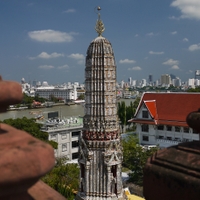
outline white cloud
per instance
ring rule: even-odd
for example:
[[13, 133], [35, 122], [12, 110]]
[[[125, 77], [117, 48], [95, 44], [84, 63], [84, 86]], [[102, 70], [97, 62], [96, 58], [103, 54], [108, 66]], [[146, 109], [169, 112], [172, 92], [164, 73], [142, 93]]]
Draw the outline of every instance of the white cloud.
[[136, 62], [137, 61], [126, 59], [122, 60], [120, 60], [119, 63], [124, 64], [131, 64]]
[[55, 67], [51, 65], [42, 65], [37, 68], [48, 70], [49, 69], [53, 69]]
[[28, 33], [28, 34], [31, 39], [41, 42], [50, 42], [55, 43], [68, 42], [72, 42], [73, 40], [73, 36], [71, 36], [75, 33], [69, 33], [57, 31], [49, 29], [50, 30], [46, 30], [32, 31]]
[[84, 64], [85, 58], [86, 57], [82, 54], [76, 53], [77, 54], [72, 54], [67, 57], [77, 60], [77, 63], [80, 65]]
[[181, 17], [170, 16], [169, 19], [174, 20], [179, 20], [180, 18]]
[[149, 54], [160, 55], [164, 54], [164, 52], [159, 52], [149, 51]]
[[85, 60], [79, 60], [78, 63], [79, 65], [83, 65], [85, 62]]
[[190, 48], [188, 48], [189, 50], [190, 51], [200, 50], [200, 43], [198, 44], [194, 44], [188, 47]]
[[135, 35], [134, 37], [138, 37], [140, 35], [136, 34]]
[[74, 9], [69, 9], [63, 12], [66, 13], [73, 13], [77, 11]]
[[32, 60], [38, 58], [45, 59], [49, 59], [53, 58], [64, 57], [64, 54], [54, 52], [54, 53], [49, 54], [45, 52], [43, 52], [38, 55], [39, 56], [33, 57], [28, 58]]
[[142, 68], [138, 66], [130, 68], [127, 69], [130, 70], [137, 71], [142, 70]]
[[62, 66], [57, 67], [57, 68], [62, 70], [63, 69], [69, 69], [69, 66], [67, 64]]
[[179, 63], [179, 61], [178, 60], [168, 59], [167, 61], [162, 63], [162, 64], [171, 66], [176, 65], [180, 64]]
[[186, 38], [183, 39], [184, 42], [188, 42], [189, 40]]
[[174, 70], [180, 69], [178, 65], [174, 65], [170, 68], [172, 69], [176, 69]]
[[200, 7], [200, 1], [198, 0], [174, 0], [171, 4], [171, 6], [175, 7], [181, 11], [182, 15], [181, 14], [180, 18], [187, 18], [200, 20], [200, 11], [199, 13]]
[[151, 32], [146, 34], [148, 36], [156, 36], [160, 34]]
[[83, 54], [75, 53], [77, 54], [72, 54], [67, 57], [77, 60], [85, 59], [85, 56]]
[[175, 31], [170, 33], [173, 35], [177, 34], [177, 31]]

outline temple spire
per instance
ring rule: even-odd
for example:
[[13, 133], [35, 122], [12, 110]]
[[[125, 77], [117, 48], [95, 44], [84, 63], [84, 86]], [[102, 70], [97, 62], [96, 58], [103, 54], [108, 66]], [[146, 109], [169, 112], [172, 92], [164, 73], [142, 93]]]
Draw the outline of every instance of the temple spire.
[[95, 29], [98, 34], [98, 36], [102, 36], [103, 31], [104, 33], [105, 28], [103, 23], [100, 17], [100, 11], [101, 9], [98, 5], [97, 9], [98, 13], [98, 18], [96, 24]]

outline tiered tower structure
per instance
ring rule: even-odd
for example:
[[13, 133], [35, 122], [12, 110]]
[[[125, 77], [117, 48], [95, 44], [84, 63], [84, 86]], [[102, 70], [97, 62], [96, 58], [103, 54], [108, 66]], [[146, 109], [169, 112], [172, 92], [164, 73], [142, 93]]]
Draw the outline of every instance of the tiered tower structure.
[[[117, 113], [116, 90], [116, 65], [113, 50], [110, 42], [102, 36], [103, 31], [105, 30], [104, 25], [100, 17], [100, 13], [98, 13], [98, 19], [95, 28], [99, 36], [93, 40], [88, 47], [86, 59], [85, 78], [85, 115], [83, 121], [83, 129], [82, 134], [80, 137], [79, 145], [80, 185], [79, 192], [76, 197], [76, 199], [104, 200], [123, 199], [121, 173], [122, 155], [122, 151], [120, 139], [119, 125]], [[98, 11], [100, 11], [100, 7], [98, 7]]]

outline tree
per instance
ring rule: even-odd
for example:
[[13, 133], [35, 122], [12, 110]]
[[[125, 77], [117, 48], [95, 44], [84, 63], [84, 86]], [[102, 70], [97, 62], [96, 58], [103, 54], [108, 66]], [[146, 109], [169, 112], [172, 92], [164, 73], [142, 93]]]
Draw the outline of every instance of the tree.
[[84, 94], [80, 94], [78, 98], [78, 100], [84, 100], [85, 99], [85, 95]]
[[200, 87], [195, 87], [197, 88], [191, 88], [186, 91], [188, 92], [200, 92]]
[[35, 119], [31, 118], [32, 119], [29, 119], [25, 117], [21, 118], [13, 119], [6, 119], [2, 122], [14, 127], [18, 129], [23, 130], [27, 132], [33, 136], [39, 139], [48, 143], [55, 149], [57, 149], [57, 143], [53, 141], [49, 141], [48, 138], [48, 133], [41, 131], [41, 127], [42, 125], [35, 122]]
[[[132, 118], [133, 118], [137, 108], [140, 101], [140, 98], [136, 98], [134, 102], [132, 101], [131, 101], [129, 106], [126, 106], [124, 101], [118, 102], [118, 109], [117, 113], [120, 120], [120, 124], [122, 129], [122, 131], [124, 131], [124, 127], [125, 125], [129, 125], [129, 129], [131, 124], [131, 123], [127, 121], [130, 120]], [[135, 128], [135, 127], [136, 126], [132, 127]]]
[[43, 181], [57, 191], [64, 196], [69, 200], [73, 200], [74, 198], [74, 194], [76, 194], [78, 190], [79, 184], [79, 171], [78, 164], [70, 163], [71, 164], [66, 164], [66, 158], [59, 158], [56, 160], [56, 164], [54, 168], [47, 174], [42, 178], [42, 182]]
[[123, 166], [131, 170], [131, 173], [129, 173], [129, 181], [135, 184], [142, 186], [143, 182], [143, 169], [148, 158], [149, 157], [159, 149], [157, 148], [145, 149], [140, 145], [138, 143], [138, 137], [135, 135], [130, 135], [128, 136], [122, 140], [123, 152]]
[[135, 111], [133, 104], [133, 102], [131, 101], [129, 106], [126, 106], [126, 125], [128, 125], [130, 129], [130, 127], [131, 123], [127, 121], [134, 117]]
[[122, 133], [124, 130], [124, 125], [126, 125], [126, 108], [125, 103], [123, 100], [122, 102], [118, 102], [118, 116], [120, 120], [121, 128], [122, 126]]

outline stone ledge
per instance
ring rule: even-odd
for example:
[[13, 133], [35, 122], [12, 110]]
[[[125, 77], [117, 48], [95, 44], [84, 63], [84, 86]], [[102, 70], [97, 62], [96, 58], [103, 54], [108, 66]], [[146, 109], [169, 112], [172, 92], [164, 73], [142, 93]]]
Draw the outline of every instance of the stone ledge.
[[186, 200], [190, 199], [194, 200], [198, 200], [200, 196], [200, 143], [196, 141], [192, 141], [194, 142], [184, 143], [165, 149], [159, 151], [149, 158], [146, 165], [144, 169], [144, 195], [146, 200], [161, 200], [177, 199]]
[[45, 182], [40, 181], [39, 180], [36, 184], [31, 187], [28, 191], [28, 193], [33, 199], [38, 200], [65, 200], [67, 199], [60, 194], [54, 190], [49, 186], [44, 183]]

